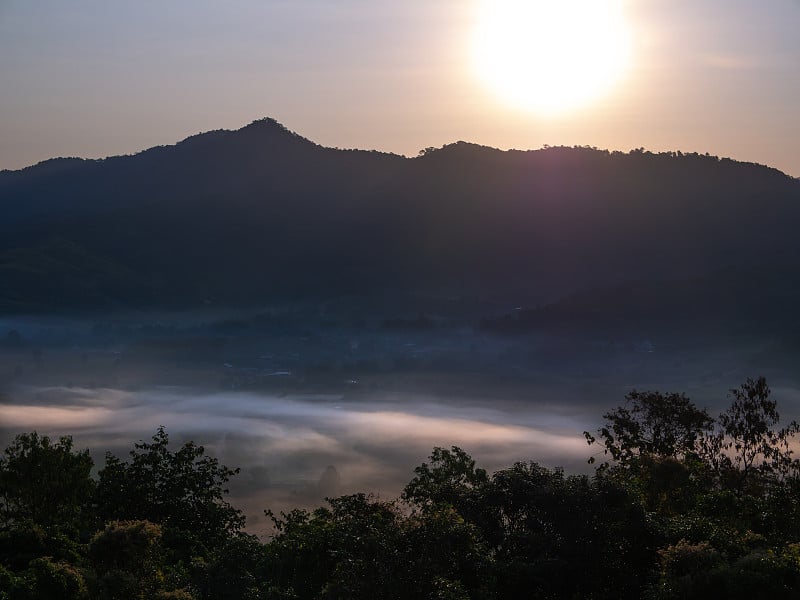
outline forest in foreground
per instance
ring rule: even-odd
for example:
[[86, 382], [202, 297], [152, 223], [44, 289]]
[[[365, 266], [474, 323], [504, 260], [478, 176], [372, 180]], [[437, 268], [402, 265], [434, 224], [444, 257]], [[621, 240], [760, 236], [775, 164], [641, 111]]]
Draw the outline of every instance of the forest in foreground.
[[138, 442], [125, 460], [108, 453], [97, 471], [88, 450], [75, 449], [71, 436], [54, 439], [34, 432], [17, 435], [0, 460], [0, 599], [197, 599], [427, 598], [436, 599], [573, 598], [795, 598], [800, 590], [800, 464], [791, 450], [800, 426], [794, 421], [782, 427], [777, 405], [764, 378], [757, 378], [729, 391], [729, 408], [714, 417], [681, 393], [631, 391], [620, 406], [604, 414], [598, 430], [585, 433], [594, 473], [575, 476], [531, 462], [520, 462], [489, 475], [462, 448], [434, 448], [428, 461], [418, 466], [399, 499], [388, 500], [361, 493], [328, 499], [326, 507], [275, 514], [267, 510], [274, 532], [267, 540], [246, 533], [243, 514], [226, 501], [227, 483], [237, 474], [190, 440], [175, 448], [163, 427], [148, 441]]

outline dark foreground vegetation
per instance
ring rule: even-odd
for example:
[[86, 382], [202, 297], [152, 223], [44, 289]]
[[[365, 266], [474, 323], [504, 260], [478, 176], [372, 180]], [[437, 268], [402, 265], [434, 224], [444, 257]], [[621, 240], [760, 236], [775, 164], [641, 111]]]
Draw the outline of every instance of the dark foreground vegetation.
[[126, 461], [108, 454], [96, 478], [88, 450], [75, 450], [70, 436], [55, 440], [33, 433], [18, 435], [0, 460], [0, 599], [102, 599], [479, 598], [795, 598], [800, 592], [800, 465], [789, 448], [799, 428], [794, 422], [780, 430], [776, 404], [763, 377], [730, 391], [730, 407], [715, 419], [681, 394], [631, 391], [624, 405], [604, 415], [604, 425], [586, 439], [602, 460], [592, 476], [572, 475], [525, 461], [490, 475], [461, 449], [434, 448], [429, 462], [419, 465], [399, 500], [389, 501], [362, 494], [331, 498], [323, 509], [271, 514], [275, 534], [266, 542], [244, 532], [244, 516], [225, 501], [225, 485], [235, 473], [190, 441], [172, 451], [166, 432], [160, 428], [149, 442], [137, 443]]

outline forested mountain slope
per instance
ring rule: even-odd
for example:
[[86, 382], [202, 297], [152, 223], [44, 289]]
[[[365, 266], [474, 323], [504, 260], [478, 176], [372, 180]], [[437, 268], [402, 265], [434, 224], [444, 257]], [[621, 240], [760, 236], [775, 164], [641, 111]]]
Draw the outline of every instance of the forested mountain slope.
[[764, 265], [794, 272], [800, 251], [796, 227], [800, 220], [800, 182], [768, 167], [696, 154], [603, 151], [590, 148], [553, 147], [532, 151], [505, 151], [459, 142], [409, 158], [384, 153], [326, 148], [294, 134], [273, 120], [263, 119], [236, 131], [215, 131], [194, 136], [176, 144], [103, 160], [55, 159], [18, 171], [0, 171], [0, 307], [4, 312], [124, 306], [191, 306], [205, 303], [251, 305], [289, 299], [324, 299], [347, 293], [370, 294], [433, 290], [455, 296], [511, 293], [534, 298], [634, 280], [699, 276], [732, 266], [758, 268]]

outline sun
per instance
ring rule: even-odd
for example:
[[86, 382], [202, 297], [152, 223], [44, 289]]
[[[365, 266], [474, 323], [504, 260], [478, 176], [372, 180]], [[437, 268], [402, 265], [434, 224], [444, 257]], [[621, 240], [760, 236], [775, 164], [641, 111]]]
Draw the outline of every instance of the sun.
[[604, 96], [620, 81], [630, 63], [631, 35], [621, 0], [478, 0], [478, 11], [473, 43], [474, 62], [478, 76], [498, 96], [507, 103], [545, 115], [556, 115], [583, 107]]

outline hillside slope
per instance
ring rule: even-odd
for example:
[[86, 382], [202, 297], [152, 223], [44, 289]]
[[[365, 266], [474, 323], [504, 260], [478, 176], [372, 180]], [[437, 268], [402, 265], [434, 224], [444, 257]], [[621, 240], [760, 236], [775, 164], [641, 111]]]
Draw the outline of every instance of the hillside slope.
[[603, 151], [589, 148], [549, 148], [532, 151], [504, 151], [460, 142], [410, 158], [375, 152], [325, 148], [301, 137], [269, 118], [235, 131], [216, 131], [193, 136], [175, 145], [102, 160], [55, 159], [18, 171], [0, 171], [0, 310], [13, 311], [122, 306], [190, 306], [204, 303], [252, 305], [287, 299], [322, 299], [348, 294], [386, 294], [423, 291], [449, 295], [549, 298], [578, 290], [645, 278], [693, 277], [731, 267], [795, 269], [800, 260], [800, 241], [794, 233], [800, 220], [800, 182], [768, 167], [695, 154]]

